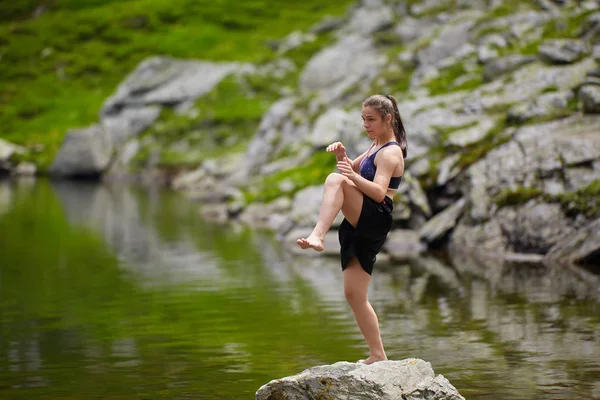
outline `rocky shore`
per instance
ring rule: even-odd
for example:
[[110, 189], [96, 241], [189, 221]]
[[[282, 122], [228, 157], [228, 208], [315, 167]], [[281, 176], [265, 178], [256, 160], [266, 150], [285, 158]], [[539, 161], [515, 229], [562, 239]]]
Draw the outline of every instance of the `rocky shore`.
[[[148, 183], [163, 183], [199, 202], [204, 216], [221, 221], [235, 220], [273, 230], [295, 252], [294, 239], [311, 228], [317, 217], [324, 177], [333, 170], [331, 161], [323, 156], [325, 145], [340, 139], [354, 158], [368, 143], [360, 122], [360, 103], [368, 94], [381, 93], [395, 95], [407, 130], [409, 145], [406, 174], [395, 198], [394, 226], [381, 256], [397, 260], [412, 258], [431, 249], [445, 248], [455, 254], [467, 251], [514, 262], [600, 265], [600, 4], [595, 1], [539, 1], [516, 2], [443, 0], [411, 1], [363, 0], [350, 9], [343, 18], [328, 18], [308, 32], [296, 32], [272, 46], [278, 47], [278, 59], [262, 65], [153, 57], [141, 63], [104, 104], [96, 125], [70, 130], [49, 172], [55, 178], [135, 179]], [[238, 121], [207, 125], [197, 117], [202, 111], [198, 101], [204, 101], [228, 78], [252, 98], [268, 83], [276, 83], [278, 96], [246, 141], [235, 135]], [[35, 173], [35, 167], [24, 161], [23, 149], [0, 140], [0, 171], [14, 175]], [[331, 43], [319, 51], [299, 71], [287, 54], [323, 34], [331, 35]], [[167, 154], [196, 155], [200, 146], [206, 155], [198, 162], [164, 165]], [[326, 251], [337, 255], [337, 234], [333, 229], [326, 241]], [[224, 136], [217, 145], [205, 139]]]

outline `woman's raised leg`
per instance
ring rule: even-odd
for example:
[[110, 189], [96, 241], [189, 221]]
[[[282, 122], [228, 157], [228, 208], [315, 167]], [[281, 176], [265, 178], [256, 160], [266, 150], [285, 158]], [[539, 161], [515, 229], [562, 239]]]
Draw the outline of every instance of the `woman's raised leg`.
[[370, 275], [364, 271], [356, 257], [353, 257], [344, 270], [344, 291], [346, 299], [350, 306], [353, 312], [358, 325], [368, 345], [370, 352], [370, 356], [362, 362], [366, 364], [372, 364], [373, 362], [387, 360], [380, 334], [378, 319], [376, 314], [368, 300], [368, 287], [370, 280]]
[[306, 238], [301, 238], [297, 240], [297, 244], [303, 249], [311, 248], [321, 252], [324, 248], [323, 242], [326, 234], [329, 230], [340, 210], [344, 213], [345, 218], [355, 227], [362, 209], [363, 199], [363, 195], [353, 182], [343, 175], [339, 173], [330, 173], [325, 182], [323, 196], [318, 221], [310, 235]]

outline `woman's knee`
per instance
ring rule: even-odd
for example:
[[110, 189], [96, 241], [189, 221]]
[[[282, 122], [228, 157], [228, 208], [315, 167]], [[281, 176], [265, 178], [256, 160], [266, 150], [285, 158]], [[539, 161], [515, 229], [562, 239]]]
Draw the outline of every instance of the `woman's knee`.
[[332, 186], [341, 186], [347, 182], [349, 180], [345, 176], [341, 174], [336, 172], [331, 172], [327, 177], [325, 181], [325, 185]]
[[366, 293], [362, 293], [358, 288], [352, 287], [344, 287], [344, 294], [347, 302], [352, 306], [359, 305], [367, 302], [367, 298]]

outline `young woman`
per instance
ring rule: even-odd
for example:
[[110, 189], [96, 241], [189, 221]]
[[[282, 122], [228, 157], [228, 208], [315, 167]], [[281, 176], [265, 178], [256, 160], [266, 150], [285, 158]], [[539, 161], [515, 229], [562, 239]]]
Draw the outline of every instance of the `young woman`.
[[344, 218], [339, 230], [339, 239], [341, 247], [341, 265], [344, 276], [344, 290], [345, 296], [355, 316], [358, 325], [368, 344], [370, 355], [367, 359], [358, 361], [368, 364], [378, 361], [387, 360], [380, 334], [377, 316], [368, 300], [368, 286], [376, 257], [384, 243], [392, 224], [393, 196], [400, 183], [404, 170], [404, 159], [407, 155], [407, 143], [405, 131], [395, 99], [391, 96], [372, 95], [363, 102], [362, 113], [363, 124], [368, 136], [374, 140], [370, 148], [354, 160], [349, 160], [342, 142], [334, 142], [325, 149], [337, 157], [337, 167], [341, 173], [333, 173], [328, 176], [324, 185], [324, 192], [318, 221], [309, 237], [297, 239], [297, 244], [303, 249], [312, 249], [322, 252], [324, 238], [338, 213], [342, 211]]

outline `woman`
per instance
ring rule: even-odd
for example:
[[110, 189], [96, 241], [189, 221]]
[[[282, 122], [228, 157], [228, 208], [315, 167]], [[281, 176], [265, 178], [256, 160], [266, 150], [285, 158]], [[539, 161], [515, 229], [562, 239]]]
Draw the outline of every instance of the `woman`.
[[327, 147], [327, 151], [333, 153], [337, 159], [337, 167], [341, 173], [331, 173], [325, 180], [323, 198], [318, 221], [311, 234], [306, 238], [297, 239], [297, 244], [303, 249], [311, 248], [317, 251], [322, 251], [324, 238], [338, 213], [342, 211], [344, 218], [339, 230], [339, 239], [341, 247], [341, 265], [344, 277], [344, 290], [345, 296], [355, 316], [358, 325], [368, 344], [370, 355], [367, 359], [358, 361], [367, 364], [387, 359], [381, 339], [377, 317], [367, 298], [368, 286], [376, 257], [385, 241], [392, 224], [393, 196], [400, 183], [404, 170], [404, 159], [407, 155], [407, 144], [405, 131], [395, 99], [391, 96], [372, 95], [363, 102], [362, 113], [363, 125], [368, 135], [373, 141], [369, 149], [354, 160], [350, 160], [342, 143], [337, 141]]

